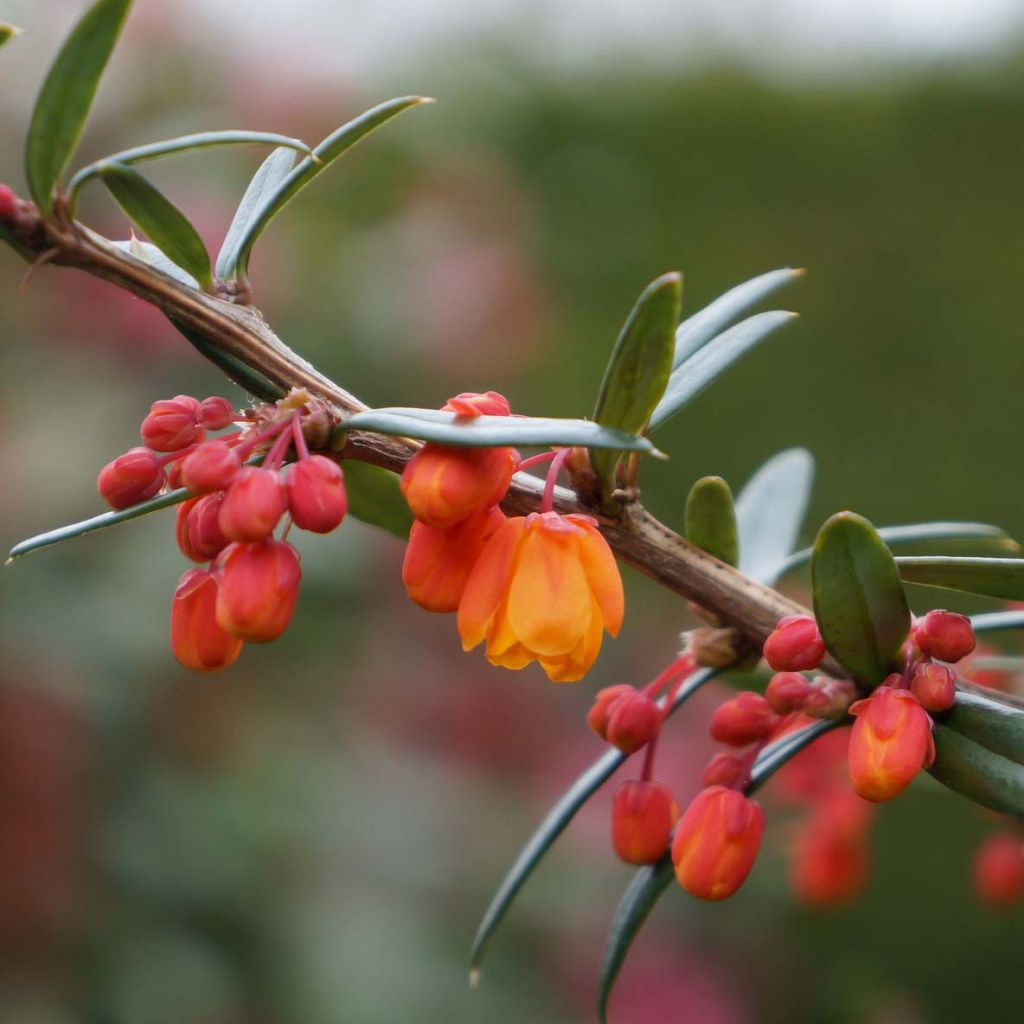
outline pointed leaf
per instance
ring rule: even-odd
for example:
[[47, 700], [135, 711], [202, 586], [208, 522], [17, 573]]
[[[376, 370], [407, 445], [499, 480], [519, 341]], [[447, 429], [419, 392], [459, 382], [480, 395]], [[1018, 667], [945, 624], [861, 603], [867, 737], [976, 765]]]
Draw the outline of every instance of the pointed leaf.
[[801, 269], [784, 268], [765, 273], [731, 289], [681, 323], [676, 333], [673, 368], [677, 367], [723, 331], [737, 318], [781, 287], [800, 278], [806, 272]]
[[981, 805], [1001, 813], [1024, 817], [1024, 765], [994, 752], [972, 739], [942, 724], [936, 723], [933, 732], [936, 750], [935, 762], [928, 771], [942, 784]]
[[344, 460], [343, 467], [349, 512], [362, 521], [381, 528], [404, 540], [408, 538], [413, 522], [412, 514], [401, 492], [397, 475], [374, 465], [356, 460]]
[[[619, 336], [605, 372], [592, 419], [602, 425], [634, 433], [643, 431], [665, 391], [671, 370], [675, 328], [681, 314], [682, 280], [678, 273], [667, 273], [649, 284], [635, 304]], [[610, 494], [614, 488], [615, 470], [620, 456], [607, 451], [595, 451], [590, 457], [604, 494]]]
[[481, 446], [512, 445], [535, 446], [580, 446], [652, 453], [656, 451], [647, 439], [627, 432], [606, 427], [585, 420], [523, 417], [481, 416], [470, 419], [446, 411], [396, 407], [378, 409], [357, 413], [345, 420], [340, 429], [368, 431], [390, 435], [411, 437], [456, 446]]
[[991, 632], [1009, 629], [1024, 629], [1024, 611], [999, 612], [987, 613], [972, 616], [971, 621], [975, 633]]
[[28, 131], [25, 153], [25, 171], [31, 195], [44, 217], [52, 211], [52, 194], [78, 143], [101, 77], [129, 12], [132, 0], [96, 0], [71, 31], [50, 68], [36, 100]]
[[115, 164], [103, 164], [99, 172], [105, 184], [117, 202], [131, 219], [169, 259], [198, 281], [204, 289], [211, 290], [213, 282], [209, 256], [200, 235], [180, 210], [138, 172], [126, 166]]
[[[674, 878], [672, 859], [667, 855], [655, 864], [646, 866], [638, 870], [616, 908], [605, 949], [599, 986], [598, 1017], [601, 1024], [606, 1024], [608, 1002], [613, 987], [633, 941], [656, 903]], [[769, 746], [760, 754], [751, 771], [751, 780], [745, 790], [748, 795], [753, 794], [776, 771], [800, 751], [819, 737], [842, 723], [836, 720], [816, 722], [812, 725], [785, 735]]]
[[1018, 764], [1024, 765], [1024, 709], [1001, 701], [994, 695], [992, 699], [973, 692], [959, 690], [954, 706], [939, 718], [943, 725], [991, 751]]
[[224, 260], [225, 278], [245, 278], [251, 250], [256, 240], [270, 222], [284, 206], [324, 169], [368, 134], [405, 110], [432, 100], [417, 96], [407, 96], [391, 100], [372, 108], [335, 131], [314, 149], [314, 156], [302, 160], [287, 177], [268, 193], [249, 219], [245, 230], [238, 239], [232, 254]]
[[773, 585], [793, 548], [805, 516], [814, 474], [814, 459], [805, 448], [791, 448], [778, 453], [761, 466], [743, 489], [736, 502], [736, 513], [739, 536], [739, 569], [746, 575], [762, 583]]
[[733, 566], [738, 565], [739, 551], [739, 540], [736, 515], [731, 492], [725, 480], [715, 475], [699, 479], [692, 487], [687, 500], [685, 512], [685, 535], [690, 542], [714, 557]]
[[293, 150], [278, 147], [265, 159], [252, 178], [235, 213], [217, 258], [216, 271], [220, 278], [227, 279], [232, 276], [233, 268], [237, 266], [240, 246], [255, 217], [259, 217], [262, 206], [281, 185], [291, 172], [295, 162]]
[[761, 341], [796, 317], [793, 312], [773, 311], [755, 315], [720, 334], [679, 366], [672, 372], [665, 394], [651, 417], [649, 429], [653, 430], [665, 422], [712, 383], [716, 378]]
[[[522, 849], [501, 883], [485, 913], [474, 940], [471, 955], [471, 979], [475, 982], [479, 976], [484, 958], [492, 938], [514, 899], [550, 848], [586, 802], [626, 759], [627, 755], [611, 747], [579, 776], [551, 809]], [[670, 717], [698, 690], [718, 674], [716, 670], [700, 669], [689, 676], [678, 691], [668, 712]]]
[[195, 133], [130, 148], [111, 155], [77, 171], [69, 183], [68, 192], [72, 200], [88, 181], [99, 176], [104, 165], [112, 163], [130, 165], [205, 148], [227, 145], [256, 144], [271, 145], [311, 155], [313, 150], [301, 140], [275, 133], [240, 130], [221, 130]]
[[211, 342], [192, 328], [168, 316], [173, 326], [187, 339], [200, 354], [220, 369], [236, 384], [255, 397], [264, 401], [273, 402], [285, 397], [286, 389], [272, 381], [259, 371], [249, 366], [231, 353], [226, 352]]
[[195, 289], [200, 288], [196, 279], [166, 257], [162, 251], [153, 244], [140, 240], [134, 236], [128, 241], [112, 241], [113, 246], [131, 255], [182, 284]]
[[843, 512], [831, 517], [820, 530], [814, 548], [812, 571], [815, 616], [827, 648], [860, 682], [872, 688], [880, 683], [896, 664], [901, 646], [910, 630], [910, 612], [893, 557], [870, 522], [853, 512]]
[[[939, 542], [958, 541], [970, 546], [972, 553], [1015, 554], [1021, 551], [1020, 545], [999, 527], [987, 524], [968, 522], [933, 522], [927, 523], [882, 527], [878, 528], [879, 537], [891, 548], [897, 545], [927, 546]], [[795, 552], [787, 559], [779, 574], [783, 575], [809, 563], [814, 550], [809, 547]]]
[[980, 558], [945, 556], [907, 556], [896, 559], [900, 575], [909, 582], [932, 587], [955, 590], [1015, 601], [1024, 600], [1024, 559], [1004, 558]]

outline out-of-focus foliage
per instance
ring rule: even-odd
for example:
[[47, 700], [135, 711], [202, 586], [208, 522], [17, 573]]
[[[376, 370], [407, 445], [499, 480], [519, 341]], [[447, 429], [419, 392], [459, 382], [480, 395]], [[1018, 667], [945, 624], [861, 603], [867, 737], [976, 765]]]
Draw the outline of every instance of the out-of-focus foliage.
[[[676, 266], [685, 272], [684, 313], [764, 269], [799, 264], [811, 272], [784, 296], [802, 320], [762, 346], [657, 434], [672, 462], [644, 465], [644, 499], [678, 527], [694, 479], [718, 473], [737, 487], [771, 451], [803, 444], [819, 459], [810, 522], [850, 506], [879, 524], [934, 519], [988, 520], [1024, 536], [1019, 349], [1024, 96], [1008, 68], [938, 69], [864, 82], [771, 86], [728, 67], [689, 78], [607, 66], [569, 82], [509, 54], [424, 60], [372, 95], [313, 82], [285, 49], [271, 75], [225, 41], [196, 38], [157, 5], [140, 5], [101, 93], [82, 159], [185, 132], [237, 124], [318, 140], [345, 117], [400, 89], [435, 95], [442, 102], [360, 148], [294, 203], [263, 237], [250, 273], [258, 305], [287, 341], [373, 405], [439, 405], [453, 392], [499, 387], [523, 413], [588, 415], [618, 325], [645, 281]], [[300, 537], [306, 581], [294, 625], [274, 647], [250, 650], [223, 676], [192, 678], [177, 669], [166, 648], [167, 605], [181, 562], [166, 513], [31, 558], [4, 572], [0, 701], [0, 1017], [13, 1020], [151, 1022], [589, 1021], [603, 935], [629, 871], [613, 861], [602, 800], [583, 812], [512, 912], [476, 993], [464, 985], [467, 946], [494, 884], [548, 802], [601, 748], [582, 720], [596, 686], [647, 679], [673, 652], [674, 631], [689, 623], [681, 602], [634, 576], [625, 629], [580, 687], [552, 689], [538, 672], [502, 673], [460, 653], [449, 622], [408, 606], [399, 583], [399, 542], [351, 522], [332, 538]], [[901, 1014], [936, 1021], [1014, 1018], [1021, 918], [974, 908], [968, 882], [971, 848], [988, 825], [975, 809], [925, 780], [877, 829], [876, 873], [864, 901], [845, 913], [813, 914], [793, 904], [781, 857], [766, 857], [736, 901], [707, 908], [674, 892], [659, 905], [621, 976], [610, 1019], [627, 1024], [678, 1017], [711, 1021], [877, 1021]], [[79, 273], [46, 268], [21, 296], [17, 257], [0, 252], [5, 496], [0, 522], [7, 541], [102, 510], [92, 488], [97, 468], [128, 445], [150, 401], [182, 392], [217, 393], [227, 386], [153, 309]], [[216, 247], [262, 153], [230, 150], [178, 157], [146, 171]], [[40, 65], [55, 43], [56, 25], [16, 13], [29, 32], [0, 53], [0, 132], [20, 139]], [[671, 722], [665, 775], [685, 800], [707, 755], [708, 693]], [[81, 197], [84, 217], [126, 239], [129, 225], [99, 188]], [[0, 179], [21, 185], [16, 145], [0, 148]], [[779, 851], [786, 833], [777, 815], [767, 842]]]

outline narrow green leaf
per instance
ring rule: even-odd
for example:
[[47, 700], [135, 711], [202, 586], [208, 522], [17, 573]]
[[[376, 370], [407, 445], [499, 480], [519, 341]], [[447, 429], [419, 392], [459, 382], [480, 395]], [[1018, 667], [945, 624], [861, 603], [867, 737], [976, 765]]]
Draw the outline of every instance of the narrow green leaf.
[[205, 290], [212, 289], [213, 281], [209, 255], [199, 234], [182, 212], [145, 178], [138, 172], [126, 166], [115, 164], [103, 164], [99, 172], [105, 184], [117, 202], [131, 219], [169, 259], [198, 281]]
[[234, 268], [238, 266], [240, 247], [254, 219], [259, 216], [263, 205], [281, 185], [291, 172], [295, 162], [294, 151], [284, 148], [278, 148], [267, 157], [257, 170], [250, 182], [235, 213], [217, 258], [216, 271], [219, 277], [226, 280], [233, 276]]
[[853, 512], [842, 512], [831, 517], [819, 531], [812, 560], [812, 576], [815, 614], [827, 648], [860, 682], [872, 688], [880, 683], [895, 665], [901, 646], [910, 630], [910, 612], [893, 557], [870, 522]]
[[956, 702], [952, 708], [940, 717], [943, 725], [991, 751], [1018, 764], [1024, 765], [1024, 709], [1000, 701], [997, 696], [989, 697], [961, 690], [957, 692]]
[[[608, 1001], [629, 949], [651, 911], [674, 877], [671, 858], [667, 855], [655, 864], [646, 866], [638, 870], [616, 908], [605, 947], [599, 984], [598, 1017], [601, 1024], [606, 1024]], [[748, 795], [752, 794], [776, 771], [797, 753], [825, 733], [842, 724], [838, 721], [821, 721], [796, 732], [784, 736], [763, 751], [752, 768], [751, 780], [746, 789]]]
[[396, 407], [378, 409], [357, 413], [345, 420], [340, 429], [368, 431], [390, 435], [411, 437], [456, 446], [479, 446], [512, 445], [535, 446], [582, 446], [651, 453], [656, 451], [647, 439], [627, 432], [601, 426], [588, 420], [521, 417], [481, 416], [468, 420], [453, 413], [436, 410]]
[[904, 556], [896, 559], [900, 574], [906, 581], [926, 586], [961, 591], [1009, 600], [1024, 601], [1024, 559], [1004, 558], [981, 558], [946, 556]]
[[344, 460], [343, 465], [349, 512], [362, 521], [381, 528], [404, 540], [408, 537], [413, 521], [413, 517], [399, 487], [399, 479], [397, 475], [374, 465], [356, 460]]
[[45, 217], [52, 211], [52, 194], [78, 143], [101, 77], [129, 12], [132, 0], [96, 0], [77, 23], [63, 44], [48, 72], [36, 100], [27, 135], [25, 154], [25, 172], [32, 197]]
[[[471, 980], [476, 983], [490, 942], [516, 896], [531, 876], [546, 853], [586, 802], [621, 765], [628, 756], [611, 747], [573, 782], [548, 813], [522, 849], [502, 881], [484, 915], [474, 940], [471, 955]], [[672, 715], [698, 690], [718, 674], [714, 669], [701, 669], [691, 675], [679, 689], [667, 715]]]
[[[987, 524], [968, 522], [933, 522], [917, 524], [882, 527], [878, 528], [879, 537], [891, 548], [899, 545], [926, 546], [938, 542], [958, 541], [970, 546], [972, 553], [1015, 554], [1021, 551], [1020, 545], [1001, 528]], [[780, 576], [809, 563], [814, 550], [808, 547], [792, 554], [785, 562], [780, 572]]]
[[161, 250], [151, 243], [140, 240], [134, 236], [128, 241], [112, 241], [113, 246], [131, 255], [175, 280], [191, 288], [198, 289], [199, 285], [195, 278], [169, 259]]
[[300, 162], [289, 175], [267, 194], [258, 208], [254, 209], [230, 256], [224, 259], [225, 279], [245, 278], [252, 246], [261, 233], [284, 206], [324, 169], [368, 134], [405, 110], [433, 100], [417, 96], [407, 96], [391, 100], [372, 108], [335, 131], [313, 150], [314, 158], [308, 157]]
[[737, 318], [781, 287], [800, 278], [806, 272], [801, 269], [784, 268], [760, 275], [731, 289], [681, 323], [676, 333], [673, 368], [677, 367], [723, 331]]
[[996, 811], [1017, 816], [1024, 816], [1024, 765], [994, 752], [972, 739], [942, 724], [936, 723], [933, 732], [936, 750], [936, 759], [929, 771], [942, 784], [981, 805]]
[[130, 165], [205, 148], [228, 145], [255, 144], [270, 145], [286, 148], [290, 151], [311, 155], [313, 150], [301, 140], [275, 133], [241, 130], [217, 130], [190, 134], [126, 149], [84, 167], [77, 171], [69, 183], [68, 192], [72, 202], [79, 191], [88, 181], [100, 175], [104, 166], [111, 163]]
[[672, 373], [665, 393], [650, 419], [650, 430], [659, 427], [711, 384], [716, 378], [761, 341], [796, 317], [793, 312], [773, 311], [755, 315], [720, 334], [675, 369]]
[[736, 513], [739, 537], [739, 569], [746, 575], [762, 583], [773, 585], [793, 548], [805, 517], [814, 475], [814, 459], [805, 448], [793, 448], [782, 451], [765, 462], [743, 488], [736, 502]]
[[0, 22], [0, 48], [17, 35], [21, 34], [21, 30], [5, 22]]
[[687, 539], [696, 546], [716, 558], [734, 567], [739, 563], [739, 539], [736, 514], [731, 491], [725, 480], [715, 475], [698, 479], [690, 490], [685, 509], [685, 531]]
[[[678, 273], [667, 273], [649, 284], [637, 301], [621, 331], [604, 374], [592, 419], [601, 425], [635, 433], [643, 431], [666, 389], [671, 371], [675, 328], [679, 319], [682, 297], [682, 279]], [[606, 450], [591, 453], [592, 464], [605, 494], [610, 494], [614, 487], [615, 467], [621, 457]]]
[[975, 633], [981, 633], [998, 631], [1010, 629], [1024, 629], [1024, 611], [1007, 611], [1001, 612], [985, 613], [973, 616], [971, 620]]
[[249, 366], [233, 355], [222, 350], [192, 328], [168, 316], [171, 323], [193, 346], [201, 355], [220, 369], [236, 384], [255, 397], [264, 401], [273, 402], [283, 398], [286, 393], [286, 389], [272, 381], [259, 371]]

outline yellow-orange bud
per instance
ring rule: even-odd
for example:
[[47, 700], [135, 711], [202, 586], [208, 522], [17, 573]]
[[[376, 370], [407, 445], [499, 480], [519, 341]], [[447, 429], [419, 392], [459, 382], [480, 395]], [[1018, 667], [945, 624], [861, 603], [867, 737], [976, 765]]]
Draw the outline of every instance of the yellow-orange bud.
[[761, 806], [738, 791], [720, 786], [712, 786], [700, 792], [687, 809], [678, 826], [672, 844], [672, 855], [677, 881], [690, 894], [705, 900], [723, 900], [734, 894], [746, 880], [757, 857], [764, 828], [764, 816]]

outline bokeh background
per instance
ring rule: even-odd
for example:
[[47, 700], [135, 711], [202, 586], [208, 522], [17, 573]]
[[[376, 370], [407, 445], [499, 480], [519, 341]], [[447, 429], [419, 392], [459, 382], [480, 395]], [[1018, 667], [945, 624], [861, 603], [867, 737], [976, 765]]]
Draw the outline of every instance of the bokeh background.
[[[344, 3], [139, 0], [93, 115], [81, 159], [190, 129], [258, 127], [316, 139], [375, 101], [413, 91], [442, 101], [401, 117], [318, 181], [266, 234], [253, 268], [258, 304], [286, 341], [370, 403], [438, 405], [457, 390], [501, 389], [522, 413], [587, 415], [616, 332], [643, 284], [666, 269], [683, 269], [687, 312], [753, 274], [784, 265], [810, 270], [778, 300], [802, 318], [736, 367], [661, 433], [672, 461], [645, 468], [644, 500], [675, 525], [693, 479], [718, 472], [737, 489], [768, 455], [799, 444], [815, 453], [819, 471], [806, 536], [832, 511], [852, 507], [879, 523], [980, 518], [1024, 536], [1020, 470], [1024, 140], [1024, 23], [1020, 3], [688, 0]], [[166, 646], [167, 605], [182, 564], [166, 513], [38, 555], [3, 570], [0, 679], [0, 1019], [21, 1024], [333, 1024], [591, 1021], [602, 944], [615, 902], [632, 874], [610, 853], [607, 792], [579, 817], [513, 909], [475, 993], [466, 986], [467, 947], [499, 877], [551, 800], [601, 748], [582, 719], [598, 686], [653, 677], [690, 621], [681, 602], [630, 571], [627, 626], [582, 685], [554, 688], [535, 670], [506, 674], [459, 650], [453, 622], [412, 608], [400, 588], [401, 543], [353, 520], [329, 538], [299, 537], [306, 573], [295, 621], [283, 639], [210, 678], [179, 671]], [[978, 908], [969, 885], [972, 851], [994, 822], [927, 779], [876, 817], [873, 879], [854, 907], [816, 912], [794, 901], [787, 879], [788, 812], [773, 802], [768, 847], [744, 892], [725, 906], [702, 906], [673, 889], [647, 923], [611, 1003], [615, 1023], [1020, 1021], [1019, 960], [1024, 914]], [[145, 304], [73, 271], [45, 269], [21, 292], [22, 265], [0, 252], [2, 543], [101, 511], [93, 480], [100, 465], [131, 444], [150, 401], [180, 393], [240, 396]], [[20, 141], [42, 69], [82, 0], [8, 0], [0, 15], [28, 30], [0, 54], [0, 178], [21, 188]], [[259, 153], [236, 149], [174, 159], [148, 169], [217, 245]], [[661, 773], [685, 798], [710, 750], [705, 722], [717, 696], [707, 693], [670, 726]], [[82, 215], [113, 238], [127, 236], [127, 222], [96, 187]]]

